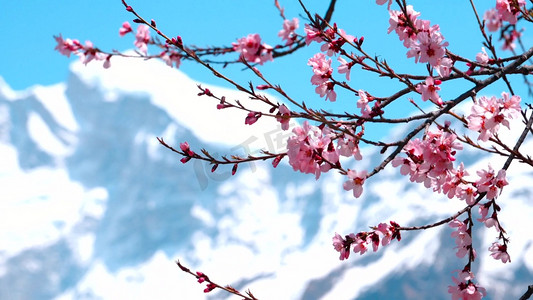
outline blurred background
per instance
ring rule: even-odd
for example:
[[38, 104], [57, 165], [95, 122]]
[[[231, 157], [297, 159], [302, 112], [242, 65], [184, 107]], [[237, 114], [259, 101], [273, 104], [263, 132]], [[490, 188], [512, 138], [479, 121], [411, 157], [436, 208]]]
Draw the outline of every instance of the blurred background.
[[[243, 125], [245, 115], [237, 111], [218, 111], [212, 99], [197, 97], [197, 83], [231, 99], [247, 99], [199, 66], [185, 60], [178, 71], [156, 61], [111, 59], [112, 68], [104, 69], [98, 61], [85, 66], [75, 57], [68, 59], [55, 51], [54, 35], [91, 42], [101, 49], [126, 51], [133, 48], [133, 36], [119, 37], [118, 31], [123, 22], [132, 20], [120, 1], [53, 1], [20, 4], [13, 1], [0, 4], [0, 19], [4, 42], [0, 57], [0, 269], [0, 299], [221, 299], [229, 295], [214, 291], [206, 295], [194, 278], [180, 271], [173, 262], [178, 259], [192, 269], [202, 271], [219, 283], [250, 290], [260, 299], [448, 299], [447, 286], [453, 284], [451, 276], [466, 263], [455, 257], [454, 242], [447, 227], [405, 235], [403, 240], [377, 252], [340, 262], [331, 244], [332, 235], [362, 231], [383, 221], [394, 220], [403, 225], [419, 225], [439, 220], [463, 208], [463, 203], [445, 198], [408, 181], [390, 167], [366, 183], [363, 198], [356, 199], [342, 189], [343, 177], [329, 172], [316, 181], [313, 176], [297, 174], [284, 162], [274, 170], [268, 162], [242, 165], [235, 176], [223, 165], [213, 174], [210, 165], [195, 160], [183, 165], [176, 155], [159, 145], [155, 137], [163, 137], [171, 146], [187, 140], [193, 149], [209, 148], [213, 154], [252, 154], [260, 148], [282, 152], [288, 135], [274, 121], [263, 118], [252, 126]], [[170, 36], [181, 36], [185, 44], [226, 46], [251, 33], [259, 33], [270, 46], [281, 43], [277, 34], [283, 24], [273, 1], [132, 1], [128, 3]], [[491, 259], [486, 250], [496, 237], [496, 232], [476, 226], [479, 258], [474, 271], [480, 284], [488, 288], [492, 299], [518, 298], [532, 281], [533, 251], [531, 236], [522, 222], [532, 215], [531, 171], [514, 164], [509, 173], [511, 185], [502, 194], [502, 220], [512, 239], [509, 251], [513, 262], [506, 266]], [[356, 4], [339, 0], [332, 19], [349, 34], [365, 38], [365, 50], [384, 59], [399, 72], [425, 73], [425, 66], [415, 65], [396, 36], [387, 34], [389, 16], [386, 8], [371, 1]], [[281, 85], [292, 98], [329, 111], [356, 112], [356, 96], [339, 91], [338, 101], [332, 104], [317, 96], [310, 82], [312, 72], [306, 61], [320, 50], [317, 44], [259, 67], [264, 76]], [[463, 1], [442, 2], [410, 1], [423, 18], [439, 25], [451, 51], [472, 59], [481, 49], [482, 39], [469, 4]], [[378, 96], [390, 95], [400, 86], [394, 81], [353, 70], [350, 85]], [[489, 160], [496, 169], [504, 163], [466, 148], [458, 157], [474, 170], [485, 168]], [[368, 138], [392, 140], [409, 129], [375, 126], [365, 131]], [[242, 84], [261, 83], [239, 66], [228, 66], [221, 71]], [[304, 14], [297, 1], [279, 1], [289, 19], [300, 17], [298, 33], [303, 34]], [[352, 167], [369, 170], [384, 157], [373, 149], [364, 148], [365, 159]], [[442, 99], [451, 100], [471, 85], [464, 83], [447, 83], [442, 85]], [[406, 96], [394, 108], [394, 115], [409, 115], [413, 110]], [[309, 10], [323, 15], [329, 3], [308, 3]], [[517, 93], [528, 103], [532, 102], [517, 75]], [[506, 88], [499, 82], [484, 92], [497, 95]], [[478, 13], [495, 4], [490, 1], [478, 1]], [[524, 32], [524, 44], [532, 46], [531, 37]]]

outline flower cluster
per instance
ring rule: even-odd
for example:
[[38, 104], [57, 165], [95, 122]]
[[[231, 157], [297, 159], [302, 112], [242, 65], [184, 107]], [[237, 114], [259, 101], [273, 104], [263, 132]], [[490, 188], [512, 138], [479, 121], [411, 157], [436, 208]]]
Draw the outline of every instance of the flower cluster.
[[204, 288], [204, 293], [207, 293], [211, 291], [217, 287], [216, 284], [210, 282], [208, 276], [201, 272], [197, 271], [196, 274], [197, 274], [198, 282], [199, 283], [207, 282], [207, 285], [205, 289]]
[[[449, 194], [452, 187], [456, 187], [461, 180], [464, 173], [462, 169], [454, 170], [453, 163], [455, 159], [456, 150], [462, 149], [462, 145], [456, 141], [456, 135], [439, 128], [436, 132], [428, 131], [423, 140], [417, 139], [411, 140], [404, 148], [407, 158], [398, 156], [391, 162], [394, 167], [400, 167], [400, 173], [403, 175], [409, 175], [412, 182], [424, 183], [427, 188], [433, 187], [433, 191]], [[451, 193], [451, 198], [456, 193]], [[459, 191], [454, 189], [457, 194]]]
[[471, 114], [467, 117], [469, 129], [480, 132], [478, 140], [487, 141], [497, 133], [501, 124], [509, 128], [509, 120], [518, 117], [521, 111], [520, 104], [521, 99], [520, 96], [511, 96], [503, 91], [501, 99], [494, 96], [489, 98], [484, 96], [477, 98], [471, 109]]
[[54, 37], [57, 43], [55, 50], [68, 57], [72, 54], [77, 55], [80, 59], [85, 65], [93, 60], [104, 61], [103, 68], [110, 68], [110, 59], [111, 55], [101, 53], [98, 49], [94, 47], [92, 41], [86, 41], [84, 46], [77, 40], [65, 39], [60, 35]]
[[461, 299], [466, 300], [479, 300], [483, 298], [486, 294], [486, 290], [482, 287], [473, 283], [474, 274], [467, 268], [458, 273], [458, 278], [451, 277], [455, 284], [454, 286], [449, 286], [448, 291], [451, 295], [453, 300], [457, 300]]
[[183, 163], [184, 163], [188, 162], [195, 154], [190, 148], [189, 144], [186, 142], [182, 142], [184, 143], [180, 143], [180, 148], [183, 153], [184, 157], [179, 160]]
[[497, 175], [495, 175], [495, 171], [493, 169], [489, 163], [488, 170], [483, 170], [477, 171], [477, 175], [481, 178], [474, 184], [479, 192], [486, 192], [486, 198], [490, 200], [496, 198], [501, 192], [502, 188], [508, 184], [506, 177], [506, 171], [503, 169], [499, 170]]
[[318, 53], [308, 60], [308, 65], [313, 68], [313, 75], [311, 78], [311, 83], [317, 86], [314, 91], [322, 97], [326, 96], [325, 100], [329, 100], [332, 102], [336, 101], [336, 94], [333, 88], [335, 84], [330, 80], [333, 70], [331, 66], [331, 59], [327, 59], [325, 54], [321, 53]]
[[430, 26], [430, 21], [426, 20], [418, 19], [420, 13], [415, 11], [411, 5], [406, 6], [407, 17], [402, 11], [389, 10], [390, 17], [388, 33], [395, 31], [405, 47], [409, 49], [407, 53], [407, 58], [414, 57], [416, 63], [428, 63], [437, 70], [438, 74], [444, 77], [449, 75], [453, 63], [450, 59], [445, 57], [446, 50], [445, 48], [448, 44], [440, 32], [439, 25]]
[[381, 222], [373, 231], [367, 232], [360, 232], [356, 234], [352, 233], [348, 235], [344, 238], [337, 233], [334, 234], [336, 235], [332, 238], [334, 249], [340, 253], [339, 259], [342, 260], [349, 258], [351, 250], [355, 253], [359, 253], [361, 255], [368, 251], [368, 246], [371, 245], [374, 252], [378, 250], [380, 244], [384, 246], [388, 245], [394, 239], [401, 240], [401, 236], [399, 228], [400, 227], [395, 221], [389, 221], [390, 225]]
[[262, 43], [261, 38], [259, 34], [250, 34], [246, 37], [244, 37], [237, 40], [237, 43], [232, 43], [234, 51], [239, 52], [246, 61], [250, 63], [258, 63], [262, 65], [267, 61], [273, 61], [273, 48], [265, 43]]
[[488, 30], [494, 32], [500, 29], [504, 21], [508, 22], [511, 24], [516, 24], [518, 15], [520, 11], [525, 5], [525, 0], [496, 0], [496, 7], [486, 11], [483, 17]]
[[475, 252], [473, 248], [472, 248], [471, 227], [468, 226], [468, 221], [463, 222], [455, 219], [449, 223], [449, 227], [456, 228], [456, 231], [452, 232], [451, 237], [455, 238], [456, 248], [457, 249], [456, 256], [462, 259], [470, 251], [472, 251], [475, 258]]
[[[358, 139], [352, 134], [335, 134], [328, 126], [322, 126], [318, 127], [311, 125], [306, 121], [302, 125], [293, 129], [293, 135], [288, 139], [287, 143], [289, 163], [296, 171], [315, 174], [317, 180], [322, 173], [328, 171], [333, 167], [339, 166], [339, 156], [345, 156], [347, 157], [352, 156], [359, 161], [362, 158], [358, 145]], [[351, 129], [345, 128], [349, 133]]]

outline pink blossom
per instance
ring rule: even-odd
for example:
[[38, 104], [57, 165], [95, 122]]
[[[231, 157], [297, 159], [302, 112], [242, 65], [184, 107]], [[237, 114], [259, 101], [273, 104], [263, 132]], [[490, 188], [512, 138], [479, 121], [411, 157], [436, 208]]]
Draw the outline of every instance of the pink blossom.
[[366, 170], [358, 171], [352, 170], [348, 170], [347, 175], [349, 179], [343, 185], [343, 186], [346, 191], [353, 190], [353, 196], [356, 198], [360, 197], [363, 191], [363, 185], [365, 181], [367, 176], [367, 172]]
[[345, 60], [340, 56], [339, 55], [338, 60], [341, 64], [338, 68], [338, 72], [341, 74], [346, 74], [346, 78], [349, 82], [350, 78], [350, 73], [351, 69], [354, 64], [354, 61], [348, 62]]
[[469, 129], [480, 132], [478, 140], [487, 141], [499, 131], [500, 124], [510, 128], [509, 120], [518, 117], [520, 113], [520, 96], [515, 96], [509, 97], [508, 93], [502, 93], [502, 98], [492, 97], [488, 98], [483, 96], [476, 99], [474, 104], [471, 109], [471, 114], [467, 117]]
[[278, 108], [279, 111], [277, 115], [276, 116], [276, 120], [281, 123], [281, 126], [282, 130], [288, 130], [291, 112], [284, 104], [281, 104]]
[[476, 57], [476, 61], [479, 63], [483, 64], [487, 64], [489, 62], [489, 58], [486, 52], [485, 47], [482, 47], [482, 52], [477, 53]]
[[507, 248], [506, 244], [502, 245], [496, 242], [495, 242], [489, 247], [489, 251], [492, 251], [491, 255], [494, 259], [499, 260], [500, 260], [504, 263], [510, 262], [511, 260], [509, 255], [507, 252]]
[[171, 51], [166, 51], [160, 54], [161, 59], [169, 66], [172, 68], [174, 66], [178, 69], [181, 64], [181, 55], [178, 53], [174, 51], [170, 50]]
[[334, 87], [335, 83], [330, 81], [323, 83], [315, 88], [315, 92], [321, 96], [319, 97], [325, 97], [326, 95], [325, 100], [330, 100], [331, 102], [335, 102], [336, 100], [336, 92], [334, 91]]
[[451, 236], [455, 238], [456, 247], [457, 251], [456, 256], [462, 259], [469, 251], [471, 249], [472, 241], [470, 234], [468, 232], [467, 224], [458, 220], [454, 219], [448, 225], [453, 228], [457, 228], [457, 231], [452, 232]]
[[415, 57], [415, 62], [428, 63], [433, 67], [437, 67], [439, 63], [441, 58], [446, 54], [445, 47], [448, 46], [448, 42], [444, 42], [444, 37], [440, 34], [438, 25], [434, 25], [427, 31], [422, 31], [417, 34], [417, 42], [412, 44], [408, 53], [406, 57]]
[[496, 0], [496, 8], [498, 13], [501, 20], [509, 22], [511, 24], [516, 24], [517, 20], [517, 17], [520, 12], [520, 7], [525, 6], [525, 0]]
[[458, 186], [457, 193], [456, 193], [458, 198], [462, 200], [465, 200], [468, 205], [472, 205], [474, 204], [476, 199], [477, 193], [476, 189], [470, 184], [468, 184], [460, 183]]
[[486, 11], [483, 16], [484, 21], [487, 28], [490, 32], [494, 32], [499, 30], [499, 29], [502, 25], [502, 21], [498, 12], [495, 8]]
[[[332, 56], [340, 51], [341, 47], [347, 42], [345, 41], [353, 42], [355, 38], [354, 36], [346, 34], [346, 33], [343, 29], [339, 29], [336, 31], [334, 29], [328, 28], [325, 34], [329, 36], [332, 42], [322, 44], [321, 51], [326, 52], [326, 56]], [[336, 38], [336, 32], [340, 37]]]
[[137, 28], [136, 36], [136, 40], [134, 41], [134, 45], [138, 48], [140, 52], [146, 55], [147, 53], [147, 44], [149, 43], [150, 39], [150, 29], [148, 26], [144, 25], [139, 25]]
[[[337, 140], [338, 149], [339, 155], [345, 156], [348, 157], [353, 156], [354, 159], [358, 160], [362, 160], [362, 156], [358, 145], [359, 144], [359, 140], [350, 135], [343, 135], [345, 136], [338, 137]], [[346, 128], [346, 130], [350, 131], [351, 129], [350, 128]]]
[[486, 294], [486, 290], [482, 287], [477, 285], [472, 282], [473, 276], [472, 272], [463, 270], [459, 275], [459, 279], [454, 277], [452, 279], [456, 285], [448, 286], [448, 291], [451, 295], [453, 300], [460, 300], [458, 299], [467, 300], [479, 300], [483, 298]]
[[406, 9], [408, 17], [405, 16], [402, 11], [396, 11], [390, 10], [389, 13], [390, 15], [388, 33], [395, 31], [400, 39], [403, 43], [405, 47], [409, 48], [416, 39], [416, 33], [408, 24], [407, 18], [409, 18], [410, 23], [415, 25], [416, 20], [420, 13], [415, 11], [414, 10], [412, 5], [407, 5]]
[[497, 175], [495, 177], [494, 171], [489, 163], [488, 170], [483, 170], [477, 171], [478, 176], [480, 177], [475, 184], [479, 192], [486, 192], [486, 198], [490, 200], [496, 198], [501, 192], [504, 186], [508, 185], [506, 178], [506, 171], [503, 169], [499, 170]]
[[304, 32], [305, 31], [306, 32], [306, 36], [305, 41], [307, 46], [308, 45], [312, 42], [314, 41], [315, 42], [321, 43], [323, 40], [321, 36], [321, 31], [318, 29], [316, 29], [308, 24], [305, 24]]
[[392, 0], [376, 0], [376, 4], [381, 5], [382, 5], [388, 2], [387, 10], [388, 8], [389, 10], [392, 3]]
[[261, 38], [259, 34], [251, 34], [246, 37], [241, 38], [237, 40], [237, 43], [232, 43], [233, 47], [235, 51], [240, 53], [243, 58], [247, 61], [253, 63], [258, 63], [262, 65], [267, 61], [273, 61], [273, 48], [265, 43], [261, 44]]
[[248, 113], [246, 118], [245, 119], [245, 124], [250, 125], [254, 124], [262, 115], [261, 112], [254, 112], [252, 111]]
[[317, 180], [322, 172], [327, 172], [330, 168], [330, 163], [334, 164], [338, 162], [338, 155], [333, 147], [331, 147], [332, 143], [330, 133], [326, 127], [323, 129], [311, 125], [305, 120], [301, 127], [295, 127], [293, 130], [293, 135], [288, 139], [287, 143], [289, 163], [295, 171], [299, 171], [303, 173], [314, 173]]
[[431, 76], [428, 76], [425, 81], [425, 82], [416, 86], [416, 90], [421, 94], [421, 97], [423, 101], [431, 100], [434, 104], [435, 103], [442, 106], [443, 102], [437, 92], [438, 91], [440, 90], [439, 84], [441, 83], [439, 79], [435, 81]]
[[358, 94], [359, 98], [357, 102], [357, 107], [361, 109], [361, 116], [366, 118], [370, 117], [372, 110], [369, 105], [370, 98], [368, 94], [363, 90], [358, 90]]
[[360, 255], [362, 255], [367, 252], [368, 248], [367, 247], [367, 242], [365, 237], [365, 239], [361, 239], [360, 234], [358, 234], [355, 242], [354, 243], [353, 253], [360, 253]]
[[111, 66], [110, 60], [111, 56], [112, 55], [108, 55], [105, 60], [103, 66], [106, 69], [110, 68]]
[[376, 231], [382, 234], [382, 246], [385, 246], [389, 244], [392, 239], [392, 232], [389, 228], [389, 224], [388, 226], [386, 223], [380, 223], [377, 227]]
[[349, 259], [350, 251], [351, 243], [355, 240], [355, 236], [353, 233], [348, 236], [346, 236], [346, 240], [341, 237], [338, 233], [335, 233], [335, 235], [332, 240], [333, 240], [333, 245], [336, 251], [338, 251], [340, 254], [339, 260]]
[[279, 31], [278, 36], [282, 38], [282, 40], [286, 40], [286, 45], [291, 45], [294, 43], [295, 39], [297, 36], [295, 32], [295, 31], [299, 26], [299, 22], [298, 18], [293, 18], [293, 20], [284, 20], [283, 25], [283, 29]]
[[323, 53], [316, 53], [313, 57], [309, 59], [307, 64], [313, 68], [313, 72], [314, 74], [311, 78], [311, 83], [314, 85], [320, 85], [328, 81], [331, 76], [333, 70], [331, 67], [331, 59], [327, 59]]
[[132, 28], [128, 22], [127, 21], [123, 23], [121, 28], [119, 30], [119, 35], [122, 36], [126, 35], [127, 33], [132, 32]]
[[438, 73], [441, 77], [448, 77], [450, 74], [454, 63], [450, 58], [444, 57], [438, 61], [436, 68], [436, 69]]
[[70, 57], [71, 53], [76, 53], [81, 49], [83, 49], [83, 47], [78, 40], [64, 39], [63, 38], [61, 34], [58, 36], [54, 36], [55, 39], [57, 43], [55, 50], [68, 57]]

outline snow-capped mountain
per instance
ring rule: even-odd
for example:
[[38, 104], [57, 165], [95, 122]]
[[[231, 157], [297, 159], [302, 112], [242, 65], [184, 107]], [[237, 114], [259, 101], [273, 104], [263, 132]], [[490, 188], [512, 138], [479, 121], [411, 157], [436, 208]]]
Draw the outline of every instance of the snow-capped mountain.
[[[410, 183], [394, 169], [388, 168], [367, 182], [362, 199], [356, 199], [342, 189], [343, 178], [337, 174], [324, 174], [318, 182], [312, 175], [295, 174], [285, 163], [274, 170], [269, 163], [242, 165], [234, 177], [223, 165], [213, 174], [208, 164], [196, 161], [181, 164], [177, 156], [158, 144], [156, 137], [163, 137], [171, 146], [187, 140], [195, 151], [205, 147], [218, 154], [251, 153], [257, 149], [282, 150], [287, 133], [280, 130], [275, 121], [263, 118], [252, 126], [245, 125], [243, 112], [227, 110], [218, 111], [212, 99], [197, 96], [197, 84], [182, 73], [156, 62], [123, 61], [117, 58], [109, 70], [73, 63], [67, 83], [47, 87], [39, 86], [21, 92], [12, 91], [5, 82], [0, 81], [0, 218], [0, 299], [221, 299], [229, 296], [216, 290], [206, 295], [195, 279], [179, 270], [173, 261], [178, 259], [192, 269], [202, 271], [219, 283], [250, 290], [261, 299], [449, 299], [447, 289], [454, 271], [463, 267], [465, 261], [455, 257], [454, 242], [447, 227], [412, 233], [404, 233], [401, 243], [395, 242], [377, 252], [340, 261], [331, 244], [332, 234], [362, 231], [381, 222], [393, 220], [402, 225], [420, 225], [439, 220], [461, 209], [464, 204], [435, 194], [419, 185]], [[500, 201], [502, 208], [500, 217], [511, 238], [510, 252], [512, 263], [504, 265], [492, 259], [486, 250], [496, 237], [494, 230], [476, 226], [478, 257], [474, 271], [480, 284], [488, 289], [491, 299], [517, 299], [533, 281], [533, 236], [526, 221], [533, 215], [533, 171], [516, 163], [508, 171], [510, 186], [505, 188]], [[382, 158], [371, 149], [364, 149], [365, 160], [356, 168], [371, 168]], [[465, 151], [463, 155], [474, 170], [486, 167], [487, 159]], [[210, 87], [215, 93], [234, 99], [245, 99], [244, 95], [222, 88]], [[491, 158], [492, 166], [502, 165], [502, 160]]]

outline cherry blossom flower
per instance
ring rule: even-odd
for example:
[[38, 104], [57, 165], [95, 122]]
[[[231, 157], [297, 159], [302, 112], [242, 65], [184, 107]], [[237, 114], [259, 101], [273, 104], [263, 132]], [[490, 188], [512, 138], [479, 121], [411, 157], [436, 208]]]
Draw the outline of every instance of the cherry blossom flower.
[[459, 278], [451, 277], [455, 284], [454, 286], [448, 286], [448, 291], [451, 295], [453, 300], [460, 300], [458, 299], [467, 300], [479, 300], [486, 296], [486, 290], [482, 287], [477, 285], [472, 282], [473, 276], [472, 272], [463, 270], [463, 271], [459, 273]]
[[328, 100], [328, 99], [332, 102], [336, 102], [336, 92], [334, 91], [334, 87], [335, 83], [330, 81], [323, 83], [318, 86], [315, 88], [315, 92], [321, 96], [319, 97], [323, 97], [326, 96], [324, 100]]
[[362, 90], [358, 90], [358, 94], [359, 98], [357, 102], [357, 107], [361, 109], [361, 116], [366, 118], [370, 117], [372, 110], [369, 105], [370, 98], [366, 91]]
[[[346, 34], [346, 32], [342, 29], [335, 30], [335, 29], [328, 28], [325, 33], [325, 34], [331, 38], [331, 42], [323, 44], [321, 47], [321, 51], [326, 52], [326, 55], [331, 57], [340, 51], [341, 47], [347, 42], [345, 41], [353, 42], [355, 38], [354, 36]], [[337, 39], [335, 32], [340, 36]]]
[[179, 68], [181, 64], [181, 55], [178, 53], [174, 51], [170, 50], [171, 51], [165, 51], [160, 54], [161, 59], [169, 66], [172, 68], [174, 66], [177, 68]]
[[417, 46], [411, 47], [412, 50], [418, 50], [417, 55], [415, 55], [415, 62], [419, 56], [419, 62], [423, 63], [428, 62], [432, 67], [437, 67], [441, 58], [446, 54], [445, 47], [448, 46], [448, 42], [444, 42], [444, 37], [440, 34], [438, 25], [434, 25], [428, 32], [421, 32], [417, 34], [417, 38], [419, 43]]
[[336, 251], [338, 251], [340, 254], [339, 260], [349, 259], [350, 251], [351, 244], [356, 238], [354, 234], [353, 233], [347, 236], [346, 235], [346, 240], [341, 237], [338, 233], [335, 233], [335, 235], [332, 240], [333, 240], [333, 245]]
[[333, 147], [330, 147], [332, 142], [327, 126], [322, 129], [311, 125], [306, 121], [300, 126], [293, 128], [293, 135], [288, 139], [287, 143], [289, 163], [295, 171], [299, 171], [303, 173], [314, 173], [317, 180], [322, 172], [327, 172], [331, 167], [329, 163], [334, 164], [338, 162], [338, 155]]
[[[402, 11], [398, 11], [390, 10], [389, 13], [390, 15], [388, 33], [395, 31], [400, 39], [403, 43], [405, 47], [409, 48], [416, 39], [416, 32], [410, 27], [408, 23], [415, 24], [416, 20], [420, 13], [415, 11], [414, 10], [412, 5], [407, 5], [406, 9], [408, 17], [406, 17]], [[410, 22], [406, 19], [409, 18]]]
[[283, 25], [283, 29], [279, 31], [278, 36], [282, 38], [282, 40], [286, 40], [286, 45], [291, 45], [294, 43], [295, 39], [297, 36], [295, 32], [295, 31], [299, 26], [299, 22], [298, 18], [293, 18], [293, 20], [287, 20], [289, 19], [284, 20]]
[[308, 45], [312, 42], [314, 41], [315, 42], [321, 43], [323, 40], [321, 36], [321, 32], [320, 30], [313, 27], [308, 24], [305, 24], [304, 32], [305, 31], [306, 32], [306, 36], [305, 41], [307, 46]]
[[382, 234], [382, 246], [385, 246], [389, 244], [393, 238], [393, 232], [389, 229], [389, 225], [388, 225], [385, 223], [380, 223], [377, 227], [376, 231]]
[[485, 47], [481, 47], [482, 51], [478, 53], [477, 53], [476, 57], [476, 61], [479, 63], [483, 64], [487, 64], [489, 62], [489, 58], [486, 52]]
[[509, 119], [518, 117], [520, 113], [520, 104], [521, 98], [518, 96], [509, 97], [508, 93], [502, 93], [502, 98], [492, 97], [488, 98], [484, 96], [477, 98], [471, 109], [471, 114], [467, 117], [469, 129], [480, 132], [478, 140], [487, 141], [499, 131], [500, 124], [510, 128]]
[[457, 231], [452, 232], [451, 236], [455, 238], [456, 248], [457, 249], [456, 256], [462, 259], [469, 251], [471, 249], [472, 241], [470, 234], [468, 232], [467, 224], [456, 219], [453, 219], [448, 225], [453, 228], [457, 228]]
[[78, 50], [83, 49], [83, 47], [78, 40], [64, 39], [63, 38], [61, 34], [58, 36], [54, 36], [55, 39], [57, 43], [55, 50], [68, 57], [73, 53], [77, 53]]
[[327, 59], [323, 53], [316, 53], [313, 57], [309, 59], [307, 64], [313, 68], [313, 72], [314, 74], [311, 79], [311, 83], [314, 85], [320, 85], [328, 81], [331, 76], [333, 70], [331, 67], [331, 59]]
[[349, 82], [350, 78], [350, 73], [352, 66], [353, 68], [354, 63], [353, 61], [349, 62], [348, 62], [345, 60], [340, 56], [339, 55], [338, 60], [341, 64], [338, 68], [338, 73], [342, 74], [346, 74], [346, 78]]
[[496, 242], [495, 242], [487, 249], [493, 253], [489, 254], [496, 260], [500, 260], [504, 263], [511, 262], [510, 256], [507, 252], [507, 247], [506, 245], [502, 245]]
[[233, 47], [235, 51], [240, 53], [243, 58], [247, 61], [253, 63], [258, 63], [262, 65], [267, 61], [273, 61], [273, 48], [265, 43], [261, 44], [261, 38], [259, 34], [251, 34], [246, 37], [241, 38], [237, 40], [237, 43], [232, 43]]
[[278, 109], [279, 111], [277, 115], [276, 116], [276, 120], [281, 123], [281, 126], [282, 130], [288, 130], [291, 112], [284, 104], [281, 104]]
[[190, 148], [189, 144], [186, 142], [182, 142], [184, 143], [180, 143], [180, 148], [184, 153], [185, 156], [179, 160], [183, 163], [184, 163], [188, 162], [195, 154]]
[[454, 62], [450, 58], [444, 57], [442, 57], [438, 62], [436, 67], [435, 67], [438, 74], [442, 77], [448, 77], [450, 74], [451, 73]]
[[392, 0], [376, 0], [376, 4], [381, 5], [382, 5], [388, 2], [387, 9], [391, 10], [390, 9], [390, 7], [392, 3]]
[[520, 12], [520, 7], [525, 6], [525, 0], [496, 0], [496, 9], [498, 13], [501, 20], [509, 22], [511, 24], [516, 24], [517, 20], [517, 17]]
[[417, 85], [416, 88], [417, 92], [419, 92], [423, 101], [431, 100], [434, 104], [435, 103], [442, 106], [443, 102], [441, 98], [438, 94], [437, 91], [441, 90], [439, 86], [441, 82], [440, 80], [435, 80], [430, 76], [428, 76], [425, 81], [425, 82]]
[[130, 24], [127, 21], [123, 23], [121, 28], [119, 30], [119, 35], [121, 36], [125, 36], [127, 33], [132, 32], [132, 28]]
[[245, 124], [250, 125], [254, 124], [262, 115], [261, 112], [254, 112], [252, 111], [248, 113], [246, 118], [245, 119]]
[[486, 192], [486, 198], [490, 200], [496, 198], [501, 192], [504, 186], [508, 185], [506, 178], [506, 171], [503, 169], [499, 170], [496, 176], [490, 164], [488, 166], [488, 170], [484, 170], [477, 171], [477, 175], [480, 177], [475, 184], [479, 192]]
[[366, 170], [358, 171], [352, 170], [348, 170], [347, 175], [349, 179], [343, 185], [343, 186], [346, 191], [353, 190], [353, 196], [356, 198], [360, 197], [363, 191], [363, 185], [365, 181], [367, 176], [367, 172]]
[[136, 36], [136, 40], [134, 41], [134, 45], [138, 48], [140, 52], [146, 55], [147, 53], [147, 44], [149, 43], [150, 39], [150, 29], [148, 26], [144, 25], [139, 25], [137, 28]]
[[[337, 138], [338, 151], [339, 155], [341, 155], [347, 157], [353, 156], [354, 159], [358, 160], [362, 160], [362, 156], [358, 145], [359, 141], [354, 137], [350, 135], [344, 135]], [[347, 128], [346, 129], [346, 130], [350, 131], [353, 129]]]
[[499, 29], [502, 25], [502, 21], [499, 14], [495, 7], [493, 8], [488, 10], [484, 13], [483, 18], [485, 22], [486, 28], [491, 32], [495, 32], [499, 30]]
[[355, 253], [360, 253], [360, 255], [362, 255], [367, 252], [368, 248], [367, 247], [367, 242], [366, 233], [363, 234], [365, 235], [362, 239], [362, 234], [360, 233], [359, 232], [356, 236], [356, 241], [355, 239], [353, 251]]

